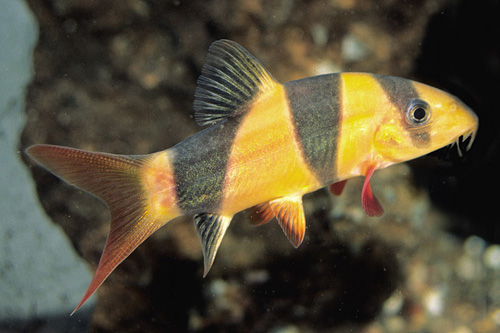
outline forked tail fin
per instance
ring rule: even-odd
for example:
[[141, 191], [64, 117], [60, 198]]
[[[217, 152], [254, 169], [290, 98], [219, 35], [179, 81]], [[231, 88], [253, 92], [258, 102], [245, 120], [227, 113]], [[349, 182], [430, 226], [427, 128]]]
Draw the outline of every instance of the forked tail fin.
[[34, 160], [54, 174], [69, 183], [93, 194], [105, 201], [110, 210], [112, 220], [106, 244], [95, 274], [88, 288], [80, 302], [72, 313], [79, 309], [92, 295], [116, 267], [148, 237], [169, 220], [153, 216], [147, 206], [147, 195], [141, 180], [141, 168], [148, 160], [149, 156], [130, 156], [91, 152], [70, 148], [48, 145], [37, 145], [29, 147], [26, 151]]

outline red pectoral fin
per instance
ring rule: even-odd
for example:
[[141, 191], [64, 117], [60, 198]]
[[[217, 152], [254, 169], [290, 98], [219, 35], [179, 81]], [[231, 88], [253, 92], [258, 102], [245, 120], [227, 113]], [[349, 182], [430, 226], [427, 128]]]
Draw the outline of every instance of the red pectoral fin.
[[344, 189], [347, 182], [347, 180], [343, 180], [329, 185], [329, 190], [333, 195], [337, 195], [337, 196], [341, 195]]
[[370, 180], [372, 175], [375, 170], [374, 166], [368, 167], [365, 177], [365, 179], [362, 191], [362, 205], [367, 215], [372, 216], [381, 216], [384, 212], [382, 207], [373, 193], [370, 184]]

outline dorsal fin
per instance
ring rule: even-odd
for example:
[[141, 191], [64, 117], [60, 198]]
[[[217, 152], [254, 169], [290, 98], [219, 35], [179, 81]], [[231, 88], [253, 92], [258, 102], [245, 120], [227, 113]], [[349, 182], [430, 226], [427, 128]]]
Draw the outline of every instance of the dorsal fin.
[[242, 109], [260, 93], [272, 89], [277, 83], [260, 62], [241, 46], [235, 42], [228, 40], [218, 40], [211, 44], [201, 74], [197, 82], [194, 101], [195, 119], [199, 125], [207, 125], [216, 123], [236, 113]]

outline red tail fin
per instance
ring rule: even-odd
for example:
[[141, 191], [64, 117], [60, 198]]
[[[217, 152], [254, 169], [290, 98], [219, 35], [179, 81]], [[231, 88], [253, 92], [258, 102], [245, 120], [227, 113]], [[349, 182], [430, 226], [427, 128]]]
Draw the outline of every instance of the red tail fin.
[[98, 153], [51, 145], [36, 145], [25, 150], [33, 159], [60, 178], [77, 187], [92, 193], [106, 202], [110, 210], [112, 219], [109, 235], [95, 275], [82, 299], [73, 312], [80, 308], [92, 295], [116, 267], [136, 248], [149, 236], [169, 220], [160, 221], [150, 216], [146, 204], [147, 199], [140, 178], [140, 169], [148, 157], [144, 156], [132, 156]]

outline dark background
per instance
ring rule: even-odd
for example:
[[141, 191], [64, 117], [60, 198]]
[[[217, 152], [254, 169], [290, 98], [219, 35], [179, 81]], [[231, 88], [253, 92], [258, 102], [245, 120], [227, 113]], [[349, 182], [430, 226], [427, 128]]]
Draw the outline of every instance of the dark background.
[[[35, 143], [48, 143], [122, 154], [143, 154], [165, 149], [199, 130], [192, 119], [192, 102], [196, 82], [210, 42], [224, 37], [246, 46], [280, 82], [318, 74], [319, 68], [372, 72], [411, 78], [450, 91], [476, 111], [481, 122], [473, 148], [462, 158], [447, 149], [409, 163], [375, 173], [373, 187], [388, 212], [380, 219], [369, 219], [360, 211], [360, 180], [352, 180], [341, 198], [333, 198], [323, 191], [307, 196], [305, 202], [308, 227], [306, 239], [297, 251], [293, 250], [275, 222], [259, 228], [249, 226], [244, 215], [237, 216], [230, 228], [210, 274], [203, 280], [201, 250], [190, 217], [183, 217], [158, 231], [112, 274], [99, 291], [99, 299], [91, 320], [92, 332], [131, 331], [271, 331], [331, 331], [388, 330], [440, 332], [464, 327], [483, 332], [496, 330], [495, 311], [500, 305], [494, 271], [467, 252], [467, 241], [475, 234], [485, 247], [500, 241], [497, 212], [499, 136], [496, 96], [499, 86], [499, 1], [394, 1], [390, 0], [284, 1], [78, 1], [28, 1], [40, 23], [40, 39], [35, 54], [35, 78], [28, 92], [27, 107], [28, 123], [22, 138], [23, 148]], [[33, 168], [40, 199], [48, 214], [63, 227], [79, 253], [95, 268], [104, 244], [109, 216], [103, 203], [68, 186], [39, 168]], [[349, 56], [343, 43], [353, 36], [362, 45], [363, 57]], [[477, 263], [480, 274], [469, 274], [462, 262]], [[432, 307], [433, 294], [446, 305], [436, 314]]]

